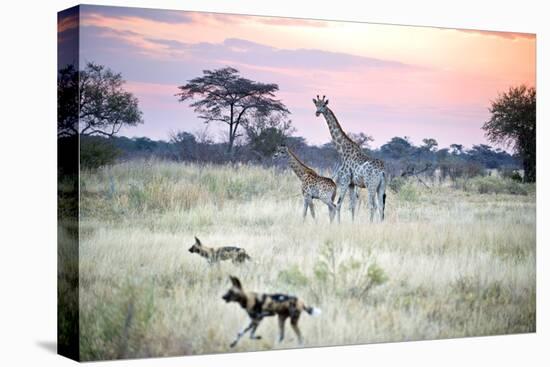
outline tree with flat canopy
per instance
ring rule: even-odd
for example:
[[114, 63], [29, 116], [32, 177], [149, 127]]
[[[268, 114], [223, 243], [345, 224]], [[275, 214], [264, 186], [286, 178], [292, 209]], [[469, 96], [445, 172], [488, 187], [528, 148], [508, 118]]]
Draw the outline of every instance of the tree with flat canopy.
[[487, 137], [491, 142], [504, 145], [508, 147], [512, 147], [517, 154], [521, 157], [524, 170], [524, 182], [536, 182], [536, 89], [525, 85], [521, 85], [517, 87], [512, 87], [507, 91], [499, 95], [497, 99], [491, 103], [489, 110], [491, 114], [491, 119], [484, 123], [483, 128]]
[[176, 95], [181, 103], [191, 99], [196, 99], [190, 105], [198, 115], [206, 123], [217, 121], [226, 124], [228, 128], [228, 146], [227, 151], [229, 155], [233, 155], [233, 150], [236, 140], [242, 135], [241, 128], [250, 123], [249, 118], [253, 112], [268, 115], [273, 112], [285, 115], [290, 113], [284, 104], [276, 98], [275, 94], [279, 89], [278, 84], [258, 82], [242, 77], [237, 69], [229, 67], [213, 70], [204, 70], [202, 76], [191, 79], [188, 83], [177, 87], [180, 91]]

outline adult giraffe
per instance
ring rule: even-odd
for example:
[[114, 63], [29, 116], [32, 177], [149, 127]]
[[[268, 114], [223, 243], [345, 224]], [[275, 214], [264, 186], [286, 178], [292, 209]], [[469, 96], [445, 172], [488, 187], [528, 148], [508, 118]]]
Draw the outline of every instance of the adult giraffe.
[[[323, 115], [329, 128], [332, 140], [341, 158], [344, 168], [342, 171], [338, 185], [340, 192], [337, 207], [339, 212], [342, 201], [350, 186], [361, 187], [366, 187], [368, 191], [368, 203], [371, 223], [373, 220], [375, 209], [375, 203], [379, 213], [380, 221], [384, 220], [386, 178], [384, 164], [381, 160], [371, 157], [364, 153], [360, 146], [347, 136], [341, 127], [333, 112], [327, 107], [329, 100], [324, 97], [321, 100], [318, 96], [312, 100], [316, 107], [316, 116]], [[354, 215], [355, 200], [352, 200], [352, 218]]]

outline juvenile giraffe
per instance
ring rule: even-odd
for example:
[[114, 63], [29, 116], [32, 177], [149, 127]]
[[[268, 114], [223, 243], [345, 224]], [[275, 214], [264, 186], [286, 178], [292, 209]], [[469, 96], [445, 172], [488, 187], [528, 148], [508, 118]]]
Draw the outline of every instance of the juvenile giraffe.
[[[385, 191], [386, 181], [384, 165], [383, 161], [369, 156], [363, 152], [359, 145], [347, 136], [341, 127], [333, 112], [327, 107], [329, 100], [324, 97], [321, 99], [317, 95], [317, 99], [313, 98], [313, 102], [316, 107], [316, 116], [323, 115], [329, 128], [332, 140], [342, 160], [343, 169], [340, 175], [340, 180], [339, 184], [340, 194], [337, 205], [338, 209], [340, 208], [342, 201], [350, 185], [360, 187], [366, 187], [368, 191], [368, 203], [371, 223], [373, 220], [376, 204], [381, 222], [384, 220], [384, 216], [385, 200], [386, 196]], [[354, 215], [355, 200], [352, 198], [352, 219]]]
[[302, 183], [302, 192], [304, 199], [303, 219], [305, 220], [309, 207], [312, 218], [316, 218], [313, 203], [313, 199], [319, 199], [328, 206], [330, 222], [332, 222], [334, 218], [336, 210], [336, 206], [333, 202], [336, 195], [336, 185], [332, 179], [318, 175], [312, 168], [305, 165], [287, 146], [283, 145], [277, 148], [274, 157], [282, 156], [288, 158], [288, 162], [290, 166]]

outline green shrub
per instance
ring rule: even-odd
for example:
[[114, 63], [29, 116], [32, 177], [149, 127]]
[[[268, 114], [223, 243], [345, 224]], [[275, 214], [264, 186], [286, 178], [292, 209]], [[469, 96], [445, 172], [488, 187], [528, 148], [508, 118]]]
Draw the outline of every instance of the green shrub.
[[80, 142], [80, 167], [86, 169], [95, 170], [100, 167], [112, 164], [114, 163], [119, 154], [119, 151], [113, 144], [106, 140], [95, 137], [81, 137]]
[[294, 265], [289, 268], [285, 270], [280, 271], [278, 275], [278, 281], [293, 286], [297, 287], [301, 287], [307, 285], [308, 279], [300, 270], [297, 265]]
[[389, 188], [396, 193], [398, 193], [403, 186], [405, 185], [406, 181], [406, 179], [402, 177], [398, 176], [397, 177], [393, 177], [389, 183]]
[[113, 296], [103, 300], [93, 308], [85, 308], [81, 310], [80, 319], [81, 334], [80, 345], [81, 358], [84, 360], [128, 358], [130, 356], [147, 355], [146, 351], [142, 350], [148, 337], [150, 326], [155, 314], [155, 291], [154, 284], [136, 285], [126, 284], [125, 286], [113, 288]]
[[526, 195], [533, 191], [534, 191], [534, 186], [530, 184], [526, 184], [507, 178], [491, 176], [478, 177], [480, 176], [469, 179], [466, 179], [460, 182], [458, 186], [460, 188], [467, 192], [470, 192], [482, 194], [503, 194], [522, 195]]
[[350, 296], [360, 298], [365, 297], [371, 289], [384, 283], [389, 279], [382, 268], [378, 266], [375, 260], [371, 258], [370, 253], [360, 257], [365, 261], [355, 260], [356, 256], [344, 256], [342, 247], [334, 245], [331, 241], [326, 241], [321, 249], [317, 261], [314, 266], [314, 273], [317, 284], [321, 285], [325, 290], [330, 289], [330, 291], [340, 296]]
[[138, 211], [143, 211], [146, 205], [146, 194], [144, 190], [139, 186], [135, 184], [130, 184], [129, 187], [128, 196], [131, 207], [132, 207]]
[[398, 196], [400, 200], [410, 202], [417, 202], [419, 198], [419, 195], [418, 190], [416, 186], [410, 183], [407, 183], [403, 185], [398, 193]]
[[501, 176], [504, 178], [510, 179], [517, 182], [522, 182], [523, 180], [522, 176], [521, 175], [517, 169], [508, 168], [504, 168], [499, 171]]

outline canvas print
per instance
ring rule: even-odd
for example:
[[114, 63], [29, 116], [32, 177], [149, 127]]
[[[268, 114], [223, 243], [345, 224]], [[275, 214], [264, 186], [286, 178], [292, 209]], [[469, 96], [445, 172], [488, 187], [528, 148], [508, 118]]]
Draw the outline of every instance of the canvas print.
[[58, 13], [58, 346], [60, 354], [82, 361], [220, 353], [421, 340], [535, 332], [536, 318], [536, 67], [536, 38], [534, 34], [137, 8], [82, 5]]

